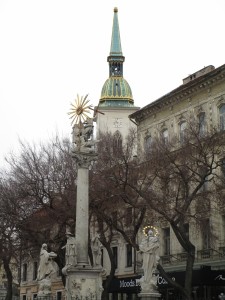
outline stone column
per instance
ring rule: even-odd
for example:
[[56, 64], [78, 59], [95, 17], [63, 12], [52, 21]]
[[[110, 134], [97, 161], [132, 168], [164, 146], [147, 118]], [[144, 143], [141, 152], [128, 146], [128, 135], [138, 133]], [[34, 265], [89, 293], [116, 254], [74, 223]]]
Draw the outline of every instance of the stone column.
[[77, 253], [77, 264], [83, 266], [83, 265], [87, 265], [89, 264], [88, 259], [88, 230], [89, 208], [89, 197], [88, 193], [89, 181], [89, 171], [87, 167], [80, 167], [79, 169], [78, 167], [77, 184], [77, 193], [76, 216], [76, 231]]
[[76, 252], [77, 262], [73, 265], [69, 265], [64, 268], [64, 273], [66, 276], [66, 300], [79, 300], [83, 299], [92, 300], [101, 300], [102, 288], [102, 268], [93, 267], [89, 264], [88, 253], [88, 237], [89, 229], [88, 231], [89, 221], [89, 169], [93, 161], [98, 157], [94, 150], [94, 143], [92, 140], [92, 122], [88, 122], [83, 124], [75, 125], [73, 129], [73, 134], [74, 148], [72, 152], [72, 157], [76, 160], [77, 166], [77, 191], [76, 214], [76, 226], [75, 230]]

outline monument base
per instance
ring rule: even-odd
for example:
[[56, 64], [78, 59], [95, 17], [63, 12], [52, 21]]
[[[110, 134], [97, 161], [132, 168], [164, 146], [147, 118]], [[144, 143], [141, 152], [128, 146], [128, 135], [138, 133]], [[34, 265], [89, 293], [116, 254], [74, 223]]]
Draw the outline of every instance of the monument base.
[[37, 299], [42, 300], [47, 300], [51, 298], [51, 280], [49, 279], [41, 279], [43, 280], [39, 281], [39, 287], [37, 297]]
[[142, 292], [138, 294], [138, 297], [142, 300], [159, 300], [161, 298], [161, 294], [160, 293], [156, 291], [157, 292], [143, 292], [142, 294]]
[[85, 266], [85, 268], [80, 267], [74, 267], [70, 269], [67, 269], [66, 282], [66, 300], [80, 299], [95, 300], [101, 300], [101, 295], [103, 290], [102, 285], [102, 268], [93, 268], [89, 266]]

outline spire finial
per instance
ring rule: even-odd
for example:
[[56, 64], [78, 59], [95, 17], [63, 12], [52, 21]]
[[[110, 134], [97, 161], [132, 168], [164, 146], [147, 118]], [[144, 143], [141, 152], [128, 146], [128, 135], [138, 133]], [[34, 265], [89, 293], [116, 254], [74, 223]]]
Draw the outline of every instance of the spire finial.
[[110, 56], [121, 56], [123, 55], [122, 52], [120, 37], [119, 27], [118, 16], [117, 11], [118, 13], [118, 8], [116, 7], [114, 7], [114, 14], [113, 21], [112, 36], [111, 43]]

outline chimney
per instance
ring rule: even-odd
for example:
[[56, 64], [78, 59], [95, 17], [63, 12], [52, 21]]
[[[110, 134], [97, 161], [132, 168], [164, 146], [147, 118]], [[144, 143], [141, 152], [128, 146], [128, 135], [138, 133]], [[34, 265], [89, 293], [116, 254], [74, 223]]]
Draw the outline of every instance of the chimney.
[[194, 73], [183, 79], [183, 84], [185, 84], [196, 79], [197, 78], [198, 78], [214, 70], [215, 68], [214, 66], [210, 65], [206, 67], [205, 67], [202, 69]]

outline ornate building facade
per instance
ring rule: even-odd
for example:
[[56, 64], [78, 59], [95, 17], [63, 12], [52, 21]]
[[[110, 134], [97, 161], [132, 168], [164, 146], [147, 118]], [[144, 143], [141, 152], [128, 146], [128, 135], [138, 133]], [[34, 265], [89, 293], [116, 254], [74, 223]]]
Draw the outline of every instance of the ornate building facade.
[[[185, 78], [182, 85], [141, 109], [135, 107], [131, 88], [123, 76], [123, 66], [125, 59], [122, 52], [118, 18], [118, 11], [115, 7], [114, 13], [110, 53], [107, 60], [109, 67], [109, 77], [105, 82], [102, 88], [99, 104], [95, 111], [101, 111], [95, 115], [97, 126], [96, 130], [97, 140], [101, 132], [111, 132], [115, 139], [123, 140], [129, 132], [130, 128], [137, 128], [138, 144], [138, 153], [143, 153], [145, 146], [151, 143], [151, 139], [160, 133], [168, 140], [174, 134], [182, 136], [182, 132], [185, 128], [185, 119], [188, 113], [194, 114], [202, 120], [202, 131], [205, 126], [217, 126], [220, 130], [225, 130], [225, 65], [216, 69], [211, 65]], [[207, 222], [209, 230], [213, 226], [216, 230], [217, 238], [213, 245], [209, 235], [202, 235], [200, 231], [196, 242], [197, 247], [196, 254], [194, 291], [197, 299], [209, 299], [221, 292], [225, 292], [224, 284], [225, 276], [225, 212], [221, 211], [220, 215], [211, 213]], [[140, 257], [134, 250], [118, 233], [112, 241], [112, 246], [117, 266], [115, 276], [110, 288], [110, 299], [135, 299], [138, 292], [138, 273], [140, 269]], [[161, 262], [166, 271], [170, 273], [175, 279], [184, 275], [185, 262], [186, 258], [170, 227], [166, 226], [160, 229], [160, 234], [162, 241], [160, 248]], [[22, 261], [21, 300], [33, 300], [37, 294], [37, 284], [36, 280], [39, 251], [26, 258]], [[167, 300], [180, 299], [172, 287], [168, 286], [164, 278], [158, 276], [158, 284]], [[59, 300], [64, 297], [64, 289], [59, 274], [55, 274], [53, 282], [54, 296]], [[106, 270], [106, 274], [109, 274], [110, 262], [105, 250], [103, 248], [103, 265]], [[190, 225], [188, 230], [191, 237], [193, 229]]]
[[[221, 134], [221, 138], [224, 138], [223, 132], [225, 128], [225, 64], [217, 68], [210, 66], [204, 68], [192, 74], [183, 80], [183, 84], [131, 115], [130, 118], [135, 121], [137, 125], [138, 145], [138, 154], [144, 153], [146, 148], [151, 147], [151, 144], [155, 137], [162, 137], [167, 142], [171, 141], [176, 136], [182, 144], [182, 141], [188, 121], [191, 116], [198, 120], [200, 135], [208, 130], [214, 128]], [[204, 222], [205, 230], [200, 230], [196, 233], [196, 224], [192, 221], [187, 227], [187, 231], [191, 241], [195, 244], [196, 248], [194, 269], [193, 286], [193, 295], [194, 299], [216, 299], [221, 292], [225, 293], [225, 215], [223, 206], [215, 208], [212, 207], [204, 218]], [[174, 280], [184, 279], [185, 265], [187, 256], [175, 236], [170, 226], [166, 225], [161, 228], [162, 245], [161, 246], [161, 262], [165, 270], [175, 278]], [[167, 288], [166, 299], [179, 299], [179, 297], [173, 289]], [[213, 189], [212, 183], [208, 182], [204, 187], [205, 191]], [[223, 175], [223, 164], [219, 170]]]

